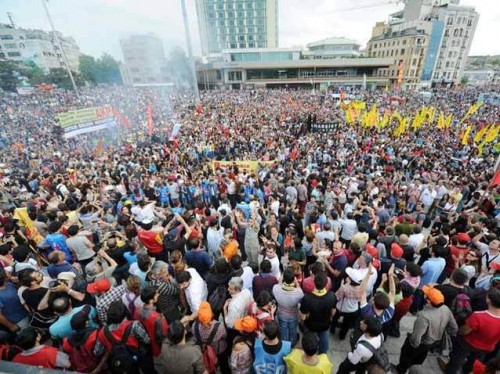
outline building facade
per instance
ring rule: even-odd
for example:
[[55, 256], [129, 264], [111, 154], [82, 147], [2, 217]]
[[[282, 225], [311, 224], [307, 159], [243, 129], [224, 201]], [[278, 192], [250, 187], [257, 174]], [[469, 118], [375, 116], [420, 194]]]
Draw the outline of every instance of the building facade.
[[79, 68], [80, 49], [73, 38], [65, 36], [59, 32], [47, 32], [40, 30], [35, 30], [15, 28], [10, 25], [0, 24], [0, 59], [4, 59], [19, 62], [32, 62], [47, 72], [53, 68], [65, 68], [64, 59], [57, 40], [59, 38], [66, 54], [70, 68], [73, 72], [78, 72]]
[[197, 77], [199, 87], [203, 89], [220, 89], [224, 90], [241, 89], [278, 88], [314, 89], [326, 90], [330, 87], [349, 86], [360, 88], [364, 86], [369, 89], [377, 87], [384, 88], [390, 84], [390, 80], [386, 77], [379, 76], [374, 73], [381, 69], [387, 69], [394, 63], [392, 58], [361, 58], [307, 59], [302, 58], [300, 49], [283, 49], [257, 49], [225, 50], [221, 61], [197, 65]]
[[458, 83], [461, 79], [479, 16], [474, 8], [458, 5], [459, 0], [407, 0], [404, 9], [391, 15], [388, 22], [377, 22], [372, 31], [372, 36], [367, 47], [367, 55], [371, 57], [394, 57], [394, 63], [389, 69], [376, 72], [381, 76], [389, 77], [392, 83], [409, 89], [440, 83]]
[[134, 35], [120, 40], [121, 49], [124, 61], [121, 67], [121, 72], [124, 83], [128, 85], [141, 84], [156, 84], [169, 82], [169, 78], [167, 62], [164, 52], [163, 43], [161, 39], [151, 34], [145, 35]]
[[302, 53], [304, 58], [316, 59], [347, 58], [358, 57], [361, 55], [360, 50], [360, 45], [354, 40], [342, 37], [332, 37], [307, 44], [307, 50]]
[[218, 54], [227, 49], [258, 48], [274, 48], [279, 46], [278, 33], [278, 0], [196, 0], [196, 5], [202, 52], [204, 56]]

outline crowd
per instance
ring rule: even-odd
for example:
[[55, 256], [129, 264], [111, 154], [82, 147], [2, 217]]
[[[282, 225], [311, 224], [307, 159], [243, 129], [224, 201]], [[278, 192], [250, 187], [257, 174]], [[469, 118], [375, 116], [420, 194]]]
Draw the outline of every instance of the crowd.
[[[2, 361], [91, 373], [314, 373], [425, 373], [428, 352], [438, 352], [438, 364], [444, 373], [494, 373], [500, 370], [500, 188], [491, 184], [496, 161], [495, 140], [480, 151], [473, 141], [463, 144], [461, 119], [478, 97], [477, 89], [436, 89], [430, 102], [424, 102], [417, 93], [405, 92], [406, 100], [396, 108], [404, 116], [412, 116], [425, 104], [456, 118], [452, 126], [438, 131], [432, 122], [394, 137], [393, 125], [383, 129], [346, 124], [343, 107], [327, 93], [282, 90], [205, 92], [199, 105], [193, 106], [190, 94], [157, 89], [85, 88], [78, 97], [65, 91], [26, 96], [0, 96], [0, 120], [2, 124], [0, 164], [0, 353]], [[128, 118], [131, 126], [119, 129], [104, 151], [96, 152], [96, 138], [110, 136], [107, 131], [65, 139], [57, 128], [57, 114], [67, 110], [106, 105], [115, 108]], [[401, 336], [400, 321], [414, 314], [414, 327], [404, 340], [398, 362], [390, 362], [384, 342]], [[500, 120], [500, 107], [484, 105], [466, 121], [477, 129]], [[351, 92], [368, 106], [393, 109], [389, 91]], [[342, 362], [332, 362], [328, 356], [332, 334], [350, 342], [351, 349]], [[330, 134], [308, 131], [315, 122], [336, 124]], [[146, 128], [148, 106], [153, 109], [153, 134]], [[170, 136], [176, 123], [181, 126], [177, 137]]]

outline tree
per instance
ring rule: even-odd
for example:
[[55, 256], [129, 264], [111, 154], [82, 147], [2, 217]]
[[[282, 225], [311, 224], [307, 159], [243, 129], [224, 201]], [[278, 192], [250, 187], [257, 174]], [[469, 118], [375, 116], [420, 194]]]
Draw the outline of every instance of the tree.
[[[66, 69], [62, 68], [52, 68], [49, 73], [46, 77], [47, 79], [47, 83], [51, 83], [56, 84], [58, 88], [62, 88], [70, 90], [73, 89], [72, 83], [68, 73]], [[84, 81], [80, 76], [74, 72], [72, 72], [75, 82], [77, 86], [84, 86]]]
[[181, 85], [191, 87], [193, 82], [191, 70], [189, 60], [186, 55], [183, 49], [177, 46], [171, 49], [169, 59], [169, 69], [171, 77], [175, 81], [177, 85]]
[[468, 83], [468, 79], [469, 80], [467, 76], [463, 76], [460, 81], [461, 85], [464, 86]]
[[32, 61], [28, 61], [23, 63], [19, 65], [19, 73], [26, 78], [27, 82], [32, 86], [35, 86], [42, 83], [46, 82], [46, 75], [44, 70]]
[[82, 54], [79, 59], [79, 69], [81, 77], [86, 81], [92, 84], [96, 84], [96, 79], [98, 67], [95, 58], [91, 56]]
[[122, 84], [122, 81], [118, 62], [110, 55], [105, 53], [98, 60], [91, 56], [85, 55], [80, 56], [79, 67], [82, 79], [94, 85], [99, 84]]
[[12, 92], [16, 92], [17, 85], [19, 81], [18, 76], [16, 69], [16, 64], [11, 61], [0, 61], [0, 88], [5, 91]]

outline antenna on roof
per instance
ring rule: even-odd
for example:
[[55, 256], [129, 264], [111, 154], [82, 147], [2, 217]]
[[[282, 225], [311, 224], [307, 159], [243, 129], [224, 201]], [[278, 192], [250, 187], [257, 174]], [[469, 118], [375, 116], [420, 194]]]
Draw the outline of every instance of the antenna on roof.
[[10, 21], [10, 23], [12, 27], [13, 28], [15, 29], [16, 27], [12, 13], [8, 12], [7, 13], [8, 17]]

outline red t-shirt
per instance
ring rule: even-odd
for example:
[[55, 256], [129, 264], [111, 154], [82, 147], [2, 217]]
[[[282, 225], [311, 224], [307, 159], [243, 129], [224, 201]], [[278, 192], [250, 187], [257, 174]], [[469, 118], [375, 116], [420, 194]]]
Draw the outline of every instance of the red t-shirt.
[[466, 324], [473, 330], [468, 335], [464, 336], [465, 341], [474, 348], [488, 352], [492, 352], [495, 348], [496, 344], [500, 341], [500, 317], [494, 315], [488, 311], [476, 311], [466, 320]]
[[[315, 288], [314, 279], [311, 275], [310, 277], [305, 278], [302, 283], [302, 288], [304, 293], [311, 293], [313, 292]], [[327, 281], [326, 289], [328, 292], [331, 288], [331, 280], [328, 276]]]
[[162, 252], [163, 250], [162, 240], [160, 234], [154, 231], [148, 230], [140, 230], [138, 234], [139, 239], [147, 249], [148, 253], [151, 255], [156, 255]]

